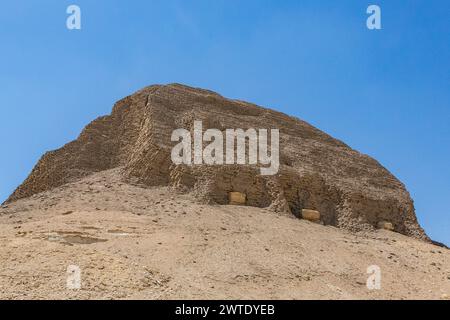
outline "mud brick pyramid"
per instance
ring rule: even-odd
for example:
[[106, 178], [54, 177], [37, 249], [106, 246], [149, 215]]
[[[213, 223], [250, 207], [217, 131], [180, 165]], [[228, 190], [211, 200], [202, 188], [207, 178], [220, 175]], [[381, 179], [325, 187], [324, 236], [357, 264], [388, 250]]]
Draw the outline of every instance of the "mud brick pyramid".
[[[374, 159], [355, 150], [303, 121], [285, 114], [241, 101], [228, 99], [210, 91], [177, 84], [149, 86], [117, 102], [110, 115], [97, 118], [85, 128], [77, 139], [57, 150], [46, 153], [40, 160], [29, 176], [8, 199], [8, 203], [78, 180], [93, 173], [120, 167], [124, 181], [150, 186], [166, 185], [172, 187], [178, 192], [191, 192], [199, 201], [215, 204], [228, 204], [230, 191], [246, 194], [246, 205], [270, 209], [276, 212], [301, 216], [302, 209], [319, 210], [323, 224], [355, 231], [378, 228], [380, 221], [391, 222], [395, 231], [418, 239], [429, 240], [417, 221], [412, 200], [404, 185]], [[278, 174], [271, 176], [262, 176], [257, 165], [196, 165], [190, 166], [173, 164], [170, 157], [172, 147], [177, 143], [171, 141], [172, 130], [180, 128], [192, 130], [195, 119], [203, 121], [203, 130], [214, 128], [219, 130], [242, 128], [280, 129], [280, 168]]]

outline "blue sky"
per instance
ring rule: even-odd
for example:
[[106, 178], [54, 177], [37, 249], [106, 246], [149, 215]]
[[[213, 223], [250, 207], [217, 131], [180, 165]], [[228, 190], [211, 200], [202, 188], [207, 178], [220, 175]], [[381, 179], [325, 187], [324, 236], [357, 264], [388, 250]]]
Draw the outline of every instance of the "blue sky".
[[[147, 85], [176, 82], [211, 89], [228, 97], [246, 100], [302, 118], [360, 151], [374, 157], [406, 184], [414, 200], [420, 223], [433, 239], [450, 244], [450, 73], [450, 1], [428, 0], [367, 1], [359, 0], [299, 1], [232, 0], [176, 1], [60, 0], [32, 1], [18, 0], [0, 4], [0, 123], [0, 201], [4, 200], [27, 176], [38, 159], [46, 151], [55, 149], [77, 137], [83, 127], [97, 116], [109, 113], [115, 101]], [[380, 5], [382, 12], [382, 30], [372, 31], [366, 28], [366, 8], [371, 4]], [[82, 29], [69, 31], [66, 27], [66, 7], [71, 4], [79, 5], [82, 12]]]

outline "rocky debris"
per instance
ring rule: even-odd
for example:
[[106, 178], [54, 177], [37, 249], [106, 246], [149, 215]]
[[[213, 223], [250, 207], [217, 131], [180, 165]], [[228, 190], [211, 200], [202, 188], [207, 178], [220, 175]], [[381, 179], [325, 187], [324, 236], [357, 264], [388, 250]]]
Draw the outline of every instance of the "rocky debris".
[[246, 196], [244, 193], [238, 192], [230, 192], [229, 195], [229, 204], [232, 205], [245, 205], [246, 203]]
[[[59, 187], [45, 194], [43, 203], [36, 198], [18, 200], [12, 207], [26, 208], [37, 202], [34, 210], [0, 217], [0, 280], [0, 299], [206, 299], [439, 299], [450, 292], [450, 252], [430, 244], [393, 232], [365, 232], [353, 233], [295, 219], [291, 216], [275, 214], [269, 209], [250, 206], [212, 206], [200, 204], [193, 194], [176, 194], [168, 186], [152, 187], [125, 184], [120, 188], [102, 188], [100, 194], [92, 194], [93, 203], [77, 195], [87, 189], [86, 181], [101, 180], [115, 186], [123, 177], [120, 170], [113, 169], [93, 174], [63, 188]], [[366, 290], [367, 267], [375, 262], [382, 270], [382, 290]], [[82, 290], [67, 290], [67, 269], [69, 265], [80, 266], [82, 277]], [[55, 208], [43, 205], [54, 198], [61, 199]], [[152, 205], [157, 201], [171, 209], [168, 214], [158, 205]], [[135, 209], [148, 206], [141, 216], [134, 214]], [[97, 202], [101, 203], [102, 212], [96, 211]], [[61, 215], [68, 210], [74, 210], [73, 215]], [[107, 205], [102, 201], [106, 198], [110, 199]], [[186, 210], [188, 214], [182, 215], [181, 210]]]
[[395, 228], [394, 227], [392, 223], [390, 222], [384, 221], [380, 221], [378, 224], [378, 228], [381, 229], [387, 230], [390, 231], [394, 231]]
[[[314, 208], [320, 212], [322, 223], [353, 231], [376, 230], [379, 221], [391, 221], [397, 232], [423, 240], [430, 241], [417, 221], [412, 200], [404, 185], [375, 160], [352, 149], [347, 145], [299, 119], [249, 103], [225, 98], [211, 91], [173, 84], [149, 86], [119, 101], [114, 105], [111, 115], [98, 118], [88, 125], [77, 139], [57, 150], [46, 153], [39, 161], [29, 176], [8, 199], [8, 203], [75, 182], [94, 173], [117, 168], [128, 183], [150, 186], [168, 186], [180, 192], [191, 192], [199, 201], [218, 204], [229, 204], [228, 193], [232, 190], [246, 194], [246, 205], [300, 216], [303, 209]], [[193, 130], [194, 121], [202, 121], [204, 130], [211, 128], [222, 130], [229, 129], [280, 129], [280, 169], [276, 176], [260, 176], [260, 165], [200, 165], [190, 166], [173, 164], [170, 157], [173, 146], [171, 135], [175, 129]], [[112, 189], [110, 182], [106, 181], [106, 189]], [[108, 206], [110, 201], [104, 200], [103, 205]]]
[[314, 222], [319, 222], [321, 217], [320, 214], [320, 212], [316, 210], [306, 209], [302, 209], [301, 215], [302, 219], [303, 219]]

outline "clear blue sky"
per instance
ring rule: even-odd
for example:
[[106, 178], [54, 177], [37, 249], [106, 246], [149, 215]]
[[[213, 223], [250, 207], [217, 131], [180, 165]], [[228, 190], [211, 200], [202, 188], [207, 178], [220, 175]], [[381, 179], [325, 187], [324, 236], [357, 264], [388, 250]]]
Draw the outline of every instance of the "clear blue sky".
[[[433, 239], [450, 244], [450, 0], [377, 0], [281, 1], [247, 0], [161, 1], [73, 0], [35, 1], [16, 0], [0, 3], [0, 148], [0, 200], [4, 200], [27, 176], [38, 159], [45, 151], [57, 148], [75, 138], [86, 124], [98, 116], [109, 113], [115, 101], [147, 85], [176, 82], [212, 89], [228, 97], [246, 100], [300, 117], [362, 152], [373, 156], [405, 183], [415, 201], [419, 221]], [[80, 5], [82, 12], [82, 31], [66, 30], [66, 7], [71, 4]], [[371, 4], [378, 4], [382, 10], [382, 31], [371, 31], [366, 28], [366, 8]]]

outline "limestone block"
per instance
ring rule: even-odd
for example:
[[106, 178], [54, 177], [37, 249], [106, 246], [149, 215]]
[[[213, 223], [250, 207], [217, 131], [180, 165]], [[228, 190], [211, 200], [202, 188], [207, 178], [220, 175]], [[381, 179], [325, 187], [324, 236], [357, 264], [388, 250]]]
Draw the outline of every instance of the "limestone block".
[[229, 195], [229, 204], [232, 205], [245, 205], [246, 203], [246, 196], [244, 193], [238, 192], [230, 192]]
[[320, 212], [316, 210], [306, 209], [302, 209], [302, 213], [301, 214], [302, 218], [310, 221], [317, 222], [320, 220]]
[[381, 221], [379, 222], [378, 223], [378, 227], [379, 229], [383, 229], [391, 231], [394, 231], [394, 227], [392, 223], [390, 222], [385, 221]]

